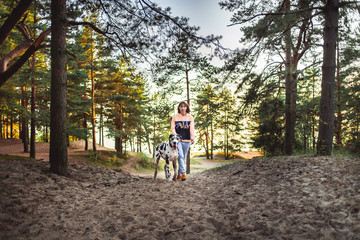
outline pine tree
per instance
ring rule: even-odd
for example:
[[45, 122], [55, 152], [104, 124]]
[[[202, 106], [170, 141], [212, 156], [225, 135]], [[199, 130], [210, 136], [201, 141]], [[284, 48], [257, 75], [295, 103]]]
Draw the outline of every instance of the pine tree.
[[51, 130], [50, 137], [50, 171], [61, 175], [68, 175], [67, 138], [66, 121], [67, 117], [66, 104], [66, 32], [66, 26], [64, 22], [66, 18], [66, 0], [52, 0], [51, 5], [51, 11], [52, 15], [51, 19], [52, 23], [51, 52], [51, 101], [50, 126]]
[[197, 95], [196, 102], [196, 109], [195, 107], [196, 115], [195, 120], [198, 133], [200, 136], [200, 143], [203, 143], [204, 145], [207, 160], [208, 159], [213, 159], [214, 145], [214, 131], [215, 121], [219, 113], [217, 98], [218, 98], [215, 92], [211, 86], [206, 86], [201, 93]]

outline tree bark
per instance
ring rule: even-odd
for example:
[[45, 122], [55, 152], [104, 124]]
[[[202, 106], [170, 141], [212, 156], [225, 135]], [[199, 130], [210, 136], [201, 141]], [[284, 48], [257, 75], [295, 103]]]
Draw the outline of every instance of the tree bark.
[[209, 136], [208, 127], [205, 132], [205, 145], [206, 155], [206, 159], [210, 159], [209, 152], [209, 139], [208, 134]]
[[0, 139], [3, 139], [3, 125], [2, 120], [3, 122], [2, 118], [3, 120], [3, 115], [0, 114]]
[[[186, 75], [187, 91], [187, 102], [190, 107], [190, 94], [189, 77], [188, 72], [190, 71], [186, 70], [185, 73], [186, 71]], [[186, 173], [189, 174], [190, 174], [190, 157], [191, 151], [189, 147], [188, 154], [186, 160]]]
[[337, 72], [336, 70], [337, 88], [337, 125], [336, 140], [336, 144], [338, 148], [340, 148], [342, 144], [342, 137], [341, 139], [342, 131], [342, 113], [341, 96], [341, 92], [340, 69], [339, 50], [339, 42], [337, 42], [337, 62], [336, 66]]
[[87, 132], [88, 134], [87, 127], [87, 114], [86, 112], [82, 115], [84, 116], [83, 123], [83, 127], [86, 131], [86, 135], [84, 140], [85, 142], [85, 151], [88, 151], [88, 141]]
[[[32, 76], [32, 80], [31, 99], [31, 125], [30, 144], [30, 157], [35, 158], [36, 158], [36, 148], [35, 144], [36, 140], [35, 138], [36, 134], [35, 125], [36, 125], [35, 108], [36, 108], [35, 104], [36, 88], [35, 82], [35, 78], [36, 77]], [[32, 75], [34, 74], [35, 70], [35, 52], [32, 57], [31, 66], [33, 74]]]
[[[31, 95], [31, 126], [30, 145], [30, 157], [34, 158], [35, 160], [36, 156], [36, 106], [36, 83], [35, 76], [36, 66], [35, 51], [32, 56], [31, 65], [31, 70], [32, 74], [31, 79], [32, 84]], [[37, 22], [36, 13], [36, 8], [35, 6], [34, 13], [34, 24], [38, 23]], [[36, 32], [34, 29], [33, 36], [35, 36]]]
[[[96, 125], [95, 116], [95, 88], [94, 69], [94, 54], [93, 39], [91, 42], [91, 79], [92, 89], [91, 93], [92, 99], [92, 115], [91, 119], [92, 125], [93, 145], [93, 151], [97, 152], [96, 151], [96, 128], [95, 123]], [[94, 36], [91, 36], [91, 40], [93, 37]], [[91, 32], [92, 34], [92, 31]]]
[[[285, 131], [284, 148], [283, 152], [288, 155], [292, 154], [294, 138], [295, 124], [296, 117], [295, 116], [296, 113], [295, 108], [296, 104], [294, 104], [294, 82], [292, 70], [291, 52], [291, 34], [289, 25], [286, 25], [285, 34], [285, 106], [286, 104], [285, 111]], [[290, 0], [285, 0], [284, 5], [285, 11], [290, 11]]]
[[334, 103], [335, 81], [335, 70], [336, 48], [338, 28], [338, 0], [328, 0], [324, 9], [325, 18], [324, 35], [323, 57], [322, 76], [320, 108], [319, 132], [317, 146], [317, 153], [321, 155], [331, 155], [332, 153], [334, 132]]
[[[27, 153], [28, 151], [28, 122], [24, 114], [21, 114], [20, 119], [21, 117], [21, 125], [22, 125], [21, 129], [21, 133], [20, 133], [23, 145], [24, 152]], [[27, 111], [27, 104], [28, 106], [26, 95], [25, 97], [26, 88], [27, 87], [23, 86], [21, 88], [22, 97], [21, 101], [21, 105], [24, 109], [24, 111]]]
[[156, 125], [155, 114], [154, 116], [153, 124], [154, 128], [153, 141], [153, 158], [155, 158], [155, 154], [156, 140]]
[[51, 14], [52, 12], [51, 21], [52, 26], [51, 49], [51, 96], [50, 119], [50, 125], [51, 129], [50, 138], [50, 171], [60, 175], [68, 175], [67, 137], [66, 120], [67, 115], [66, 88], [67, 81], [66, 66], [66, 0], [51, 0]]
[[214, 159], [213, 151], [214, 149], [214, 145], [213, 138], [214, 140], [213, 134], [214, 132], [213, 127], [213, 123], [211, 119], [211, 126], [210, 124], [211, 128], [211, 159]]

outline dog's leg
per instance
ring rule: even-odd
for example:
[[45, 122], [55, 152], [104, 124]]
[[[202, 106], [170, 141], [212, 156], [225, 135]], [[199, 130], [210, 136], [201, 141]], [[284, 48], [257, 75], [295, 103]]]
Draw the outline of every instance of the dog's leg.
[[166, 158], [166, 163], [164, 169], [165, 167], [165, 176], [167, 180], [171, 182], [172, 181], [171, 176], [170, 168], [169, 157]]
[[172, 160], [174, 172], [173, 181], [176, 181], [177, 175], [177, 162], [176, 164], [177, 161], [176, 160], [178, 159], [174, 158]]
[[156, 179], [158, 168], [159, 159], [161, 158], [157, 157], [155, 159], [155, 167], [154, 180]]

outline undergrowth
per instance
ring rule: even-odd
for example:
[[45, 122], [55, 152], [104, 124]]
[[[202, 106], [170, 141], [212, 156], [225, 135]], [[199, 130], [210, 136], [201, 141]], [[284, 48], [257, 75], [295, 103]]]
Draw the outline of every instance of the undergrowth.
[[89, 150], [89, 155], [91, 163], [92, 163], [99, 166], [111, 168], [115, 168], [123, 166], [126, 161], [128, 157], [128, 155], [120, 154], [116, 152], [112, 151], [96, 151]]

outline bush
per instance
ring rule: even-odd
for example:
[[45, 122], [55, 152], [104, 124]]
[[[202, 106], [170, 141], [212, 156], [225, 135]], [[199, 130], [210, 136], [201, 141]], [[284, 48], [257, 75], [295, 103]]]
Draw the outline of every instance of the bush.
[[140, 159], [139, 163], [135, 165], [135, 168], [152, 169], [154, 169], [154, 160], [146, 154], [144, 153], [139, 153], [138, 156]]

